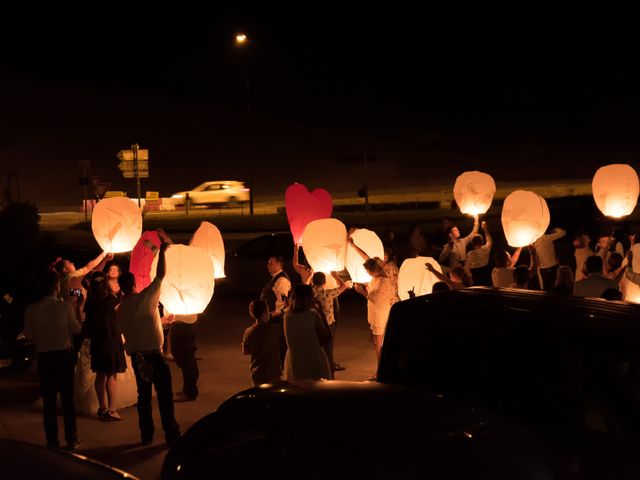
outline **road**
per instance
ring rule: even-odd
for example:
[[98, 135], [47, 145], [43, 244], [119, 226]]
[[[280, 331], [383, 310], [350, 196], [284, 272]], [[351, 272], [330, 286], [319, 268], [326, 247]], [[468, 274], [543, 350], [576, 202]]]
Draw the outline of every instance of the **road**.
[[[247, 308], [251, 295], [227, 293], [222, 288], [217, 290], [209, 307], [199, 320], [198, 339], [200, 375], [199, 383], [200, 395], [196, 402], [176, 404], [176, 417], [183, 431], [200, 418], [216, 409], [219, 404], [233, 394], [250, 386], [249, 359], [241, 354], [240, 345], [244, 329], [250, 325]], [[154, 399], [154, 417], [156, 424], [156, 437], [152, 446], [140, 447], [135, 406], [120, 411], [125, 418], [123, 422], [101, 422], [97, 418], [81, 416], [78, 420], [79, 435], [82, 442], [80, 453], [87, 456], [121, 468], [144, 479], [151, 479], [157, 476], [167, 449], [163, 442], [157, 406]], [[3, 373], [0, 377], [0, 436], [41, 444], [44, 440], [41, 412], [35, 403], [39, 395], [35, 368], [21, 373]], [[336, 360], [348, 368], [337, 373], [335, 378], [364, 381], [374, 373], [376, 366], [375, 351], [371, 345], [366, 316], [366, 302], [354, 292], [346, 292], [342, 299], [342, 307], [336, 339]], [[174, 391], [181, 391], [181, 373], [171, 361]]]

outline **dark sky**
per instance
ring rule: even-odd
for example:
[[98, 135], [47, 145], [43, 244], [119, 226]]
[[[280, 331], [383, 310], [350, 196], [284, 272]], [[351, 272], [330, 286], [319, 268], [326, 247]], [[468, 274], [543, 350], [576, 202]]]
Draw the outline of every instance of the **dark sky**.
[[[3, 108], [0, 112], [0, 173], [29, 164], [43, 166], [21, 173], [26, 189], [39, 192], [38, 201], [62, 202], [60, 191], [77, 189], [77, 160], [91, 158], [93, 173], [124, 189], [113, 164], [113, 153], [136, 140], [153, 149], [152, 187], [165, 195], [215, 177], [246, 178], [275, 161], [286, 174], [271, 171], [275, 192], [295, 180], [329, 186], [336, 176], [318, 178], [318, 168], [346, 153], [373, 151], [381, 159], [371, 181], [395, 178], [398, 185], [434, 176], [444, 178], [467, 168], [501, 169], [500, 175], [527, 178], [533, 174], [553, 176], [589, 176], [596, 164], [635, 160], [640, 151], [637, 139], [640, 100], [638, 67], [639, 37], [635, 13], [606, 6], [561, 6], [539, 2], [520, 2], [510, 7], [447, 1], [419, 7], [387, 2], [383, 7], [362, 2], [339, 7], [302, 3], [295, 7], [273, 5], [242, 11], [174, 3], [166, 7], [120, 8], [114, 3], [66, 11], [59, 6], [0, 15], [0, 85]], [[242, 154], [246, 66], [250, 73], [254, 124], [253, 154]], [[65, 188], [39, 185], [35, 174], [53, 163], [67, 162]], [[233, 47], [233, 37], [239, 30], [247, 33], [251, 44], [243, 52]], [[343, 178], [333, 188], [355, 190], [360, 178], [352, 185]], [[174, 175], [176, 160], [184, 167], [179, 176]], [[358, 176], [356, 169], [343, 177]]]

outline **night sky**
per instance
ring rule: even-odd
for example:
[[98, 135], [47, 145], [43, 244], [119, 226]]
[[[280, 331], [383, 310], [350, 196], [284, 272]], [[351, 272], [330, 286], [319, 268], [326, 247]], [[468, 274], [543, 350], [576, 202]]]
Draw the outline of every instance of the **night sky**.
[[[338, 190], [357, 189], [358, 166], [337, 164], [342, 155], [368, 151], [380, 158], [372, 171], [371, 187], [404, 184], [419, 185], [451, 178], [467, 168], [486, 169], [498, 179], [588, 177], [597, 165], [619, 161], [635, 163], [638, 153], [638, 41], [633, 12], [592, 7], [557, 7], [521, 2], [511, 9], [445, 2], [426, 7], [374, 7], [364, 4], [339, 8], [321, 6], [273, 7], [245, 12], [177, 6], [136, 11], [112, 7], [99, 11], [48, 12], [5, 14], [2, 19], [0, 81], [3, 88], [2, 133], [0, 137], [0, 171], [19, 171], [24, 196], [43, 204], [67, 204], [77, 201], [78, 160], [90, 159], [91, 173], [126, 189], [116, 169], [115, 152], [137, 141], [152, 151], [150, 188], [166, 195], [210, 179], [258, 176], [266, 181], [255, 188], [256, 194], [276, 193], [294, 180]], [[245, 139], [245, 68], [250, 71], [253, 120], [252, 149], [247, 151]], [[251, 43], [245, 51], [234, 48], [233, 37], [239, 30], [247, 33]], [[54, 167], [61, 179], [54, 187], [40, 172]]]

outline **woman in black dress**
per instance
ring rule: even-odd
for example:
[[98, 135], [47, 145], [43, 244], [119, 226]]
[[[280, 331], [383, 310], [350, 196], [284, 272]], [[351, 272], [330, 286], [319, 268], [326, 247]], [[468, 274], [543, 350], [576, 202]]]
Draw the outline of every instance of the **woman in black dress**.
[[126, 371], [126, 364], [121, 334], [117, 326], [116, 317], [116, 309], [122, 298], [117, 282], [121, 270], [117, 264], [113, 263], [106, 267], [106, 276], [98, 277], [92, 286], [92, 290], [86, 305], [87, 320], [87, 332], [90, 338], [91, 368], [96, 374], [95, 387], [99, 405], [98, 416], [101, 420], [121, 420], [122, 418], [117, 411], [117, 374]]

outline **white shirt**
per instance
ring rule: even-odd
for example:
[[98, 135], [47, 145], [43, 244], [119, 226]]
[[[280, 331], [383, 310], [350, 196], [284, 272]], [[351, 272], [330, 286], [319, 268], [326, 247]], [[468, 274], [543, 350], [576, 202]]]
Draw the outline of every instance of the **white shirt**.
[[562, 229], [556, 228], [553, 233], [543, 235], [533, 243], [538, 259], [538, 264], [541, 269], [551, 268], [558, 264], [554, 243], [554, 241], [565, 236], [567, 232]]
[[444, 246], [443, 250], [439, 257], [440, 263], [446, 263], [447, 266], [452, 269], [460, 265], [465, 261], [467, 256], [466, 249], [468, 244], [476, 233], [474, 232], [464, 237], [454, 241], [452, 246], [449, 242]]
[[117, 310], [117, 322], [125, 338], [125, 349], [130, 355], [134, 352], [143, 352], [161, 350], [163, 345], [164, 339], [160, 315], [158, 310], [161, 284], [162, 280], [157, 276], [152, 283], [138, 294], [134, 294], [124, 299]]
[[[283, 276], [278, 279], [275, 283], [272, 288], [273, 291], [276, 296], [276, 300], [275, 313], [280, 314], [286, 306], [286, 302], [282, 299], [287, 297], [291, 288], [291, 284], [290, 280]], [[272, 275], [272, 278], [279, 274], [283, 270], [280, 270]]]
[[177, 314], [175, 315], [174, 316], [174, 322], [188, 324], [193, 324], [197, 321], [198, 317], [198, 314], [181, 315]]
[[490, 258], [490, 254], [492, 245], [489, 241], [486, 244], [477, 249], [474, 249], [468, 252], [466, 257], [465, 268], [472, 269], [484, 267], [488, 265]]
[[515, 269], [512, 267], [495, 267], [492, 272], [492, 282], [494, 287], [506, 288], [510, 288], [514, 284], [514, 280], [513, 273]]
[[26, 337], [34, 339], [36, 343], [36, 351], [39, 353], [52, 351], [67, 350], [72, 347], [72, 335], [80, 334], [80, 325], [77, 320], [73, 306], [69, 303], [61, 300], [54, 296], [49, 296], [28, 306], [25, 312], [25, 322], [24, 333]]

